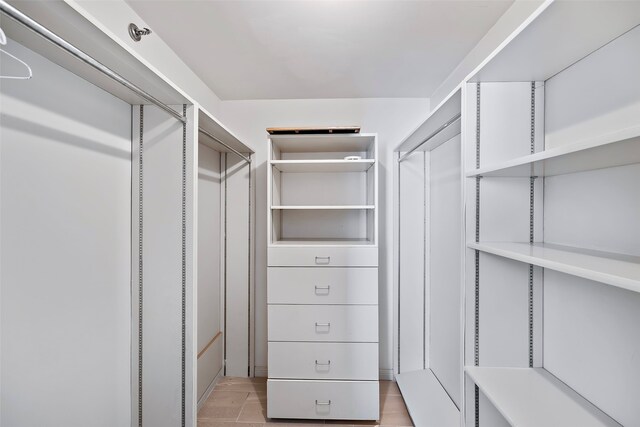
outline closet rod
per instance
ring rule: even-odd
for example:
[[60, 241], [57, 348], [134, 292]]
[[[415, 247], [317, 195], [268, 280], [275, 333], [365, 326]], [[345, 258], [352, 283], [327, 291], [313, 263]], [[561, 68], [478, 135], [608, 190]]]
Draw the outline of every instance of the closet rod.
[[251, 159], [248, 157], [244, 155], [237, 150], [230, 146], [214, 136], [213, 135], [202, 128], [199, 128], [199, 132], [210, 138], [218, 143], [222, 145], [240, 157], [246, 162], [249, 164], [251, 163]]
[[442, 125], [414, 148], [407, 152], [398, 159], [398, 162], [401, 162], [419, 148], [437, 135], [452, 124], [461, 119], [461, 113], [458, 114]]
[[186, 124], [186, 119], [179, 113], [126, 79], [106, 66], [60, 37], [10, 5], [5, 0], [0, 0], [0, 11], [58, 47], [125, 87], [147, 101], [159, 107], [181, 122]]

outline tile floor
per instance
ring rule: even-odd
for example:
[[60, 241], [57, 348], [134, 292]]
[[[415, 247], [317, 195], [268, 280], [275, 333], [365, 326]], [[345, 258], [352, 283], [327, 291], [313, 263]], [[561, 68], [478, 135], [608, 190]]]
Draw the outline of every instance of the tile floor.
[[207, 400], [198, 413], [198, 427], [293, 427], [297, 426], [310, 427], [328, 425], [346, 427], [358, 426], [413, 427], [402, 398], [395, 382], [387, 381], [380, 381], [380, 399], [381, 419], [377, 422], [331, 421], [316, 421], [272, 420], [266, 418], [266, 378], [249, 379], [243, 378], [225, 377], [220, 380]]

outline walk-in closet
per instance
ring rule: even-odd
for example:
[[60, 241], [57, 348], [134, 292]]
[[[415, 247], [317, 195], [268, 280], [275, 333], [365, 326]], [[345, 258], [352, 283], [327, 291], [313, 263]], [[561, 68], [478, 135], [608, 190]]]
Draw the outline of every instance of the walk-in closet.
[[0, 427], [267, 427], [271, 426], [492, 427], [640, 427], [640, 203], [640, 0], [460, 0], [456, 1], [268, 0], [0, 0]]

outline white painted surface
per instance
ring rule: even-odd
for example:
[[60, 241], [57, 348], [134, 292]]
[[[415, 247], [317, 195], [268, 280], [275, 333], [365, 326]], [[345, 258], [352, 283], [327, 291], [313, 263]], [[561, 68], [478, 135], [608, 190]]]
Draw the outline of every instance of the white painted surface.
[[[144, 106], [143, 225], [143, 334], [142, 408], [144, 422], [156, 426], [174, 426], [180, 423], [181, 411], [182, 291], [182, 220], [182, 124], [153, 106]], [[139, 107], [135, 107], [133, 135], [139, 135]], [[138, 304], [138, 276], [134, 280], [135, 308]], [[137, 332], [133, 336], [134, 348], [133, 359], [137, 361]], [[134, 171], [134, 188], [138, 188], [137, 167]], [[133, 376], [133, 388], [137, 390], [137, 370]], [[137, 251], [137, 238], [132, 243]], [[138, 164], [137, 151], [133, 163]], [[133, 405], [137, 409], [137, 393]], [[134, 235], [138, 236], [138, 231], [134, 229]], [[134, 194], [134, 204], [138, 195]]]
[[299, 266], [314, 267], [376, 267], [378, 266], [378, 248], [365, 246], [343, 247], [320, 246], [316, 247], [269, 247], [269, 267], [287, 267], [291, 266], [295, 267]]
[[414, 425], [422, 427], [455, 427], [460, 425], [460, 412], [431, 370], [427, 369], [402, 373], [396, 376], [397, 383]]
[[462, 218], [461, 193], [462, 184], [461, 163], [461, 145], [459, 135], [430, 152], [429, 181], [430, 189], [429, 212], [428, 216], [429, 228], [427, 235], [430, 239], [429, 262], [429, 304], [428, 313], [430, 317], [429, 348], [429, 367], [458, 407], [461, 404], [461, 392], [460, 388], [462, 372], [461, 349], [461, 320], [460, 315], [461, 293], [461, 278], [462, 266], [461, 262], [462, 240], [461, 230]]
[[[0, 80], [1, 236], [1, 372], [0, 385], [1, 425], [6, 426], [61, 425], [72, 427], [129, 425], [131, 409], [130, 370], [131, 298], [130, 293], [131, 181], [131, 109], [128, 105], [11, 41], [5, 48], [30, 64], [35, 76], [29, 81]], [[6, 70], [3, 54], [1, 74]]]
[[544, 356], [545, 368], [569, 385], [624, 426], [635, 427], [640, 426], [640, 408], [635, 404], [640, 380], [640, 372], [635, 355], [640, 351], [640, 343], [636, 326], [640, 320], [640, 294], [606, 286], [599, 283], [547, 270], [545, 276], [544, 313]]
[[269, 379], [319, 379], [342, 380], [364, 380], [377, 381], [379, 376], [377, 343], [351, 343], [269, 342]]
[[[503, 82], [510, 81], [521, 81], [546, 80], [565, 69], [626, 31], [640, 24], [640, 6], [637, 2], [617, 1], [600, 1], [586, 2], [557, 1], [548, 2], [549, 6], [523, 31], [519, 34], [487, 64], [470, 78], [474, 80]], [[579, 40], [575, 38], [576, 33], [580, 35]]]
[[[395, 160], [391, 149], [425, 116], [429, 106], [428, 99], [336, 99], [330, 100], [235, 101], [222, 103], [221, 119], [237, 132], [238, 136], [257, 150], [253, 161], [256, 168], [256, 255], [256, 367], [265, 367], [267, 362], [266, 301], [266, 266], [267, 238], [266, 211], [267, 207], [266, 182], [267, 136], [264, 128], [275, 126], [328, 126], [360, 124], [363, 132], [374, 132], [378, 133], [379, 155], [379, 216], [380, 275], [379, 287], [380, 309], [380, 368], [389, 370], [393, 368], [392, 347], [393, 335], [392, 251], [390, 247], [392, 240], [392, 197], [393, 179], [391, 162]], [[375, 260], [377, 266], [378, 255]]]
[[400, 200], [399, 235], [399, 327], [398, 331], [399, 349], [399, 373], [426, 368], [428, 345], [426, 341], [428, 334], [425, 330], [425, 324], [429, 315], [427, 305], [428, 292], [426, 280], [426, 267], [425, 240], [426, 236], [425, 223], [426, 206], [425, 195], [425, 168], [428, 161], [428, 154], [419, 152], [405, 159], [400, 165], [400, 185], [399, 196]]
[[225, 324], [226, 350], [226, 368], [225, 375], [243, 377], [248, 376], [252, 349], [250, 324], [251, 327], [249, 306], [252, 302], [251, 275], [252, 254], [250, 248], [250, 207], [250, 191], [249, 187], [251, 179], [252, 165], [248, 165], [235, 154], [227, 153], [225, 159], [226, 172], [224, 172], [226, 209], [226, 285], [225, 289], [226, 301], [226, 320]]
[[124, 1], [95, 0], [64, 0], [67, 4], [77, 11], [145, 65], [168, 81], [170, 85], [186, 95], [190, 99], [201, 105], [212, 114], [217, 115], [219, 111], [220, 98], [188, 67], [164, 40], [156, 36], [146, 37], [144, 42], [137, 43], [131, 39], [128, 33], [128, 24], [134, 22], [140, 27], [146, 27], [150, 25]]
[[282, 172], [360, 172], [367, 171], [376, 162], [372, 159], [350, 160], [272, 160], [270, 164]]
[[379, 419], [379, 385], [377, 381], [320, 381], [286, 380], [271, 380], [267, 382], [268, 395], [271, 397], [267, 400], [267, 415], [271, 418], [295, 418], [324, 419], [375, 420]]
[[296, 267], [286, 268], [268, 267], [268, 304], [358, 304], [373, 305], [378, 304], [378, 268], [318, 268]]
[[[369, 98], [429, 96], [513, 2], [509, 1], [398, 2], [369, 2], [349, 1], [280, 3], [276, 1], [264, 1], [256, 3], [230, 2], [193, 2], [165, 1], [158, 3], [130, 0], [131, 7], [139, 13], [156, 33], [223, 99]], [[231, 46], [227, 40], [235, 40]]]
[[599, 410], [552, 375], [542, 368], [490, 368], [466, 367], [465, 371], [512, 426], [534, 427], [545, 426], [620, 426]]
[[558, 176], [545, 179], [545, 241], [558, 244], [596, 250], [640, 256], [640, 223], [637, 219], [640, 215], [640, 194], [637, 183], [640, 179], [640, 164]]
[[552, 176], [632, 164], [640, 162], [640, 127], [634, 126], [606, 134], [587, 138], [578, 142], [570, 141], [555, 148], [493, 164], [476, 169], [469, 169], [466, 174], [467, 177], [483, 176], [488, 177], [509, 177]]
[[[198, 269], [197, 292], [198, 307], [197, 314], [197, 350], [199, 355], [222, 328], [222, 322], [221, 265], [222, 261], [221, 216], [221, 192], [220, 153], [200, 143], [198, 149]], [[222, 368], [223, 359], [222, 354], [222, 345], [223, 339], [218, 338], [217, 342], [208, 348], [198, 360], [197, 372], [198, 376], [198, 401]]]
[[268, 309], [269, 317], [269, 341], [297, 341], [332, 342], [361, 342], [378, 343], [378, 307], [362, 305], [327, 305], [323, 306], [311, 305], [269, 305]]
[[637, 292], [640, 292], [640, 257], [588, 250], [572, 247], [543, 243], [530, 244], [526, 243], [515, 243], [493, 242], [491, 243], [470, 243], [468, 247], [478, 250], [529, 264], [535, 265], [560, 272], [611, 285]]

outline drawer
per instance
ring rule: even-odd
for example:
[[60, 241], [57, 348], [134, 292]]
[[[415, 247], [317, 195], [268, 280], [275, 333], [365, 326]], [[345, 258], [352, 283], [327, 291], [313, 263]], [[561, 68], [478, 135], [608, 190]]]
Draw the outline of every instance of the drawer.
[[272, 418], [336, 419], [353, 420], [379, 420], [379, 383], [375, 381], [311, 381], [289, 380], [267, 380], [267, 417]]
[[370, 380], [377, 381], [379, 377], [378, 354], [378, 343], [327, 343], [271, 342], [268, 345], [268, 370], [269, 378], [284, 379], [324, 379], [347, 380]]
[[378, 247], [344, 247], [328, 246], [326, 247], [318, 246], [316, 247], [268, 247], [268, 266], [306, 266], [329, 267], [350, 267], [354, 266], [367, 267], [378, 267]]
[[378, 304], [378, 269], [365, 267], [353, 268], [279, 267], [268, 267], [268, 304]]
[[366, 305], [268, 305], [268, 341], [355, 342], [378, 342], [378, 307]]

